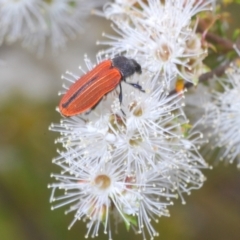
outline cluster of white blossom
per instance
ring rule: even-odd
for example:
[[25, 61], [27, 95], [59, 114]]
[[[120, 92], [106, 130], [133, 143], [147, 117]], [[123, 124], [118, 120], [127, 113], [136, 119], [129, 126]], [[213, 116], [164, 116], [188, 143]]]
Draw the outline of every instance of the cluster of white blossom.
[[[205, 113], [203, 117], [199, 122], [201, 127], [201, 131], [206, 132], [206, 137], [209, 138], [209, 142], [204, 150], [209, 154], [214, 149], [218, 148], [217, 152], [215, 157], [217, 161], [225, 161], [231, 163], [235, 160], [238, 162], [238, 167], [240, 167], [240, 130], [239, 128], [240, 120], [240, 65], [239, 59], [232, 63], [226, 71], [226, 76], [221, 78], [216, 78], [216, 83], [212, 86], [213, 90], [210, 92], [206, 92], [206, 97], [211, 101], [205, 101], [204, 107]], [[235, 48], [237, 51], [240, 57], [240, 51]]]
[[171, 87], [174, 80], [180, 78], [197, 84], [198, 76], [204, 72], [205, 68], [202, 61], [207, 56], [207, 50], [202, 42], [201, 35], [196, 33], [197, 22], [196, 14], [203, 11], [210, 10], [213, 8], [214, 1], [210, 0], [183, 0], [177, 1], [171, 0], [165, 1], [153, 0], [149, 1], [137, 0], [132, 1], [120, 0], [105, 5], [103, 14], [102, 15], [113, 21], [112, 27], [119, 36], [115, 36], [104, 34], [109, 40], [105, 41], [99, 41], [98, 44], [110, 45], [111, 47], [101, 53], [104, 55], [113, 52], [119, 54], [125, 53], [139, 60], [143, 68], [148, 70], [162, 78], [167, 88]]
[[23, 46], [33, 49], [37, 49], [38, 53], [42, 54], [45, 47], [46, 41], [49, 41], [54, 51], [64, 46], [69, 38], [74, 38], [79, 32], [83, 30], [82, 26], [82, 22], [89, 14], [92, 8], [93, 7], [98, 5], [104, 1], [94, 0], [89, 1], [81, 0], [0, 0], [0, 44], [4, 41], [11, 43], [19, 40], [22, 41]]
[[[54, 208], [70, 204], [70, 209], [66, 212], [75, 211], [74, 219], [70, 227], [79, 219], [89, 219], [87, 235], [97, 236], [101, 222], [103, 223], [104, 231], [109, 233], [109, 239], [111, 239], [110, 215], [115, 218], [114, 222], [122, 220], [128, 226], [135, 228], [137, 232], [142, 233], [145, 239], [145, 228], [152, 238], [158, 234], [152, 226], [150, 220], [169, 215], [167, 207], [173, 204], [172, 199], [180, 196], [184, 204], [182, 193], [190, 194], [191, 190], [200, 188], [204, 181], [204, 177], [200, 169], [207, 168], [207, 165], [199, 154], [197, 149], [202, 137], [200, 133], [192, 132], [182, 109], [182, 95], [169, 96], [165, 92], [162, 83], [158, 81], [158, 77], [152, 77], [146, 73], [141, 76], [134, 76], [132, 81], [141, 83], [146, 92], [141, 92], [124, 83], [123, 90], [124, 94], [123, 101], [120, 107], [117, 90], [109, 94], [105, 98], [96, 108], [87, 115], [76, 116], [63, 119], [60, 124], [52, 124], [50, 129], [61, 133], [61, 137], [56, 142], [61, 143], [66, 151], [59, 151], [59, 156], [53, 162], [62, 168], [62, 173], [51, 175], [58, 181], [50, 186], [53, 190], [51, 201], [61, 201]], [[72, 82], [74, 77], [71, 73], [65, 78]], [[66, 192], [62, 196], [58, 189], [62, 189]]]
[[[195, 83], [195, 75], [198, 68], [202, 68], [202, 60], [206, 53], [200, 42], [200, 38], [195, 32], [196, 23], [192, 21], [192, 17], [200, 11], [209, 10], [212, 1], [181, 0], [177, 1], [159, 1], [155, 0], [143, 1], [123, 1], [119, 0], [105, 5], [105, 15], [116, 23], [123, 38], [111, 37], [112, 42], [106, 42], [113, 46], [104, 52], [112, 57], [117, 53], [125, 53], [127, 57], [133, 58], [142, 65], [143, 74], [139, 75], [135, 74], [126, 81], [141, 85], [144, 93], [122, 81], [123, 100], [120, 105], [118, 88], [107, 94], [97, 106], [89, 113], [62, 119], [60, 124], [52, 124], [50, 130], [58, 132], [62, 135], [55, 142], [61, 144], [64, 150], [58, 151], [59, 155], [53, 162], [62, 169], [61, 174], [51, 174], [56, 181], [48, 186], [52, 189], [51, 202], [57, 202], [53, 209], [64, 206], [71, 205], [66, 212], [74, 212], [74, 218], [69, 228], [79, 219], [87, 221], [87, 232], [86, 237], [90, 236], [94, 237], [98, 236], [101, 225], [105, 233], [112, 239], [112, 225], [123, 221], [127, 228], [133, 228], [136, 233], [141, 233], [144, 239], [152, 239], [159, 234], [154, 228], [151, 221], [158, 221], [159, 216], [169, 216], [168, 207], [173, 204], [174, 198], [180, 197], [185, 204], [184, 194], [190, 194], [191, 190], [200, 188], [205, 180], [202, 170], [209, 167], [198, 152], [199, 146], [202, 142], [202, 134], [194, 130], [185, 115], [183, 108], [184, 92], [170, 96], [166, 88], [174, 82], [178, 76]], [[63, 78], [71, 83], [75, 82], [81, 74], [76, 75], [68, 71]], [[86, 57], [85, 61], [89, 71], [94, 67]], [[65, 91], [69, 88], [64, 85]]]

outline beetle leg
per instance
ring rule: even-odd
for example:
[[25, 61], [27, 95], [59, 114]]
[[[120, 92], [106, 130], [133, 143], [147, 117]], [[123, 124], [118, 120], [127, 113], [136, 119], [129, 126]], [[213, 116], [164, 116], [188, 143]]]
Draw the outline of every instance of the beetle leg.
[[[122, 103], [122, 87], [120, 82], [119, 86], [120, 90], [119, 95], [119, 100], [121, 106]], [[126, 115], [125, 113], [122, 109], [121, 107], [121, 112], [122, 112], [125, 117]]]
[[138, 89], [142, 92], [144, 92], [146, 91], [142, 89], [142, 86], [137, 83], [132, 83], [124, 81], [126, 82], [126, 83], [132, 86], [137, 89]]
[[120, 87], [119, 98], [120, 106], [122, 102], [122, 87], [120, 82], [119, 87]]

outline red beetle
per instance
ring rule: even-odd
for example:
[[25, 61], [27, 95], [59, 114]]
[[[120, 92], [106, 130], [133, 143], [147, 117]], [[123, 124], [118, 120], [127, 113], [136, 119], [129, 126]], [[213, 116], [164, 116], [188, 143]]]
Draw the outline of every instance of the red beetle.
[[[119, 85], [120, 87], [120, 92], [119, 96], [120, 104], [122, 101], [122, 94], [121, 81], [132, 75], [136, 72], [141, 74], [141, 66], [133, 59], [129, 59], [123, 56], [118, 56], [110, 60], [106, 60], [100, 63], [94, 68], [78, 79], [75, 83], [71, 85], [69, 89], [66, 93], [62, 98], [59, 104], [59, 109], [61, 113], [65, 116], [73, 116], [84, 112], [96, 106], [103, 96], [114, 89]], [[126, 82], [139, 90], [144, 91], [140, 85], [134, 83], [130, 83]]]

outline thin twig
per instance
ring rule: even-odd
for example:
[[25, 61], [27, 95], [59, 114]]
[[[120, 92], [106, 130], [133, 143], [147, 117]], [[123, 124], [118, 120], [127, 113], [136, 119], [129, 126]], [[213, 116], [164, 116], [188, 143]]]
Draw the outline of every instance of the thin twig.
[[[219, 77], [223, 75], [225, 71], [229, 66], [231, 62], [231, 61], [228, 60], [223, 64], [217, 67], [213, 70], [203, 74], [199, 76], [199, 82], [203, 82], [207, 81], [211, 79], [215, 76]], [[186, 82], [183, 89], [187, 89], [193, 86], [194, 86], [194, 84], [190, 82]], [[177, 93], [178, 92], [174, 89], [169, 93], [169, 97], [170, 96]]]
[[211, 42], [215, 43], [221, 46], [225, 53], [226, 52], [233, 50], [233, 42], [225, 38], [223, 38], [213, 33], [209, 32], [206, 35], [206, 40], [207, 40]]
[[207, 28], [207, 24], [204, 20], [200, 20], [198, 25], [197, 32], [205, 33], [205, 35], [205, 39], [210, 42], [213, 43], [217, 44], [217, 45], [221, 46], [222, 51], [227, 52], [233, 50], [233, 46], [234, 44], [231, 40], [221, 37], [218, 35], [214, 33], [207, 31], [206, 33], [205, 32], [205, 31], [208, 27]]

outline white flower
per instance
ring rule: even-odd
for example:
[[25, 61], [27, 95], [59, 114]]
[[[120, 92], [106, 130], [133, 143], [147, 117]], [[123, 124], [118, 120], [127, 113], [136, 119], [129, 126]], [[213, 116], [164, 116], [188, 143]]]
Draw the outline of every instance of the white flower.
[[79, 0], [54, 0], [50, 1], [44, 0], [0, 0], [0, 37], [1, 43], [4, 39], [11, 43], [18, 40], [22, 41], [24, 46], [37, 51], [41, 55], [44, 51], [46, 43], [49, 41], [53, 50], [54, 51], [64, 47], [69, 38], [75, 38], [83, 29], [82, 25], [83, 21], [90, 13], [91, 9], [95, 6], [100, 5], [103, 1], [97, 1], [93, 0], [89, 1]]
[[23, 34], [36, 32], [39, 28], [41, 29], [45, 24], [44, 19], [40, 11], [40, 7], [43, 1], [39, 0], [18, 0], [20, 1], [12, 0], [0, 0], [0, 35], [1, 43], [5, 37], [8, 42], [13, 42], [22, 38]]
[[[75, 168], [64, 169], [65, 173], [61, 175], [53, 174], [51, 175], [58, 181], [48, 186], [53, 189], [50, 202], [60, 202], [51, 209], [53, 209], [70, 204], [70, 208], [65, 213], [75, 212], [74, 219], [70, 225], [69, 228], [78, 220], [83, 219], [88, 220], [86, 237], [90, 235], [94, 237], [98, 236], [99, 229], [102, 222], [104, 227], [104, 232], [109, 234], [109, 239], [111, 239], [111, 228], [112, 222], [111, 217], [115, 217], [117, 221], [124, 221], [128, 227], [139, 227], [139, 232], [143, 232], [144, 236], [143, 226], [147, 226], [148, 231], [151, 236], [157, 235], [156, 231], [152, 227], [149, 220], [154, 215], [159, 218], [161, 215], [170, 216], [166, 208], [168, 205], [172, 205], [171, 199], [176, 197], [176, 194], [168, 193], [166, 191], [170, 186], [168, 179], [160, 176], [153, 172], [139, 176], [127, 175], [123, 166], [121, 166], [121, 162], [109, 162], [105, 164], [97, 164], [86, 167], [76, 163]], [[64, 196], [58, 193], [63, 190]]]
[[197, 78], [204, 70], [202, 61], [205, 57], [207, 53], [201, 43], [201, 36], [195, 34], [196, 22], [191, 19], [198, 13], [202, 11], [211, 10], [211, 6], [214, 1], [194, 1], [196, 0], [166, 1], [162, 2], [157, 0], [153, 0], [146, 2], [139, 0], [134, 4], [125, 3], [125, 1], [105, 5], [104, 12], [106, 17], [111, 19], [115, 24], [113, 28], [120, 37], [103, 34], [110, 40], [97, 43], [112, 46], [100, 54], [107, 54], [112, 52], [117, 53], [122, 53], [127, 52], [127, 54], [139, 60], [142, 67], [157, 75], [163, 76], [164, 81], [168, 88], [171, 81], [176, 80], [176, 77], [180, 77], [195, 84], [197, 83]]
[[[156, 220], [159, 216], [169, 216], [167, 206], [173, 204], [170, 199], [179, 195], [184, 203], [183, 195], [201, 187], [204, 181], [204, 177], [200, 169], [208, 167], [197, 150], [201, 135], [191, 130], [182, 108], [182, 95], [169, 96], [164, 90], [161, 79], [145, 71], [140, 76], [136, 74], [122, 83], [123, 97], [121, 105], [119, 101], [119, 92], [118, 88], [105, 96], [95, 109], [86, 115], [83, 114], [62, 119], [60, 124], [52, 124], [50, 130], [60, 132], [61, 136], [56, 142], [61, 143], [66, 151], [59, 152], [59, 156], [53, 161], [63, 169], [62, 175], [53, 175], [61, 182], [51, 185], [54, 190], [61, 187], [67, 189], [71, 186], [78, 190], [56, 199], [68, 199], [63, 204], [71, 203], [74, 199], [77, 203], [71, 209], [77, 211], [74, 223], [78, 217], [86, 216], [91, 217], [88, 226], [90, 232], [91, 228], [94, 236], [98, 234], [99, 224], [109, 225], [110, 209], [115, 209], [114, 214], [124, 221], [126, 225], [135, 228], [145, 236], [145, 230], [152, 238], [158, 234], [152, 226], [150, 219]], [[94, 189], [98, 176], [102, 171], [107, 176], [112, 184], [102, 192]], [[72, 83], [79, 77], [69, 72], [64, 78]], [[142, 92], [127, 83], [138, 83], [146, 92]], [[86, 59], [87, 66], [90, 70], [92, 66], [90, 61]], [[94, 207], [97, 202], [95, 211], [89, 211]], [[76, 178], [71, 178], [68, 174], [73, 174]], [[81, 185], [84, 181], [88, 185]]]
[[240, 128], [239, 130], [240, 122], [240, 70], [239, 63], [232, 64], [227, 70], [225, 78], [217, 79], [217, 83], [219, 83], [222, 91], [217, 90], [213, 90], [211, 95], [212, 101], [208, 104], [206, 104], [206, 112], [202, 122], [203, 126], [207, 129], [210, 142], [211, 143], [207, 144], [212, 146], [212, 148], [216, 147], [220, 148], [219, 153], [218, 159], [224, 161], [231, 163], [235, 160], [238, 162], [238, 167], [240, 167]]

